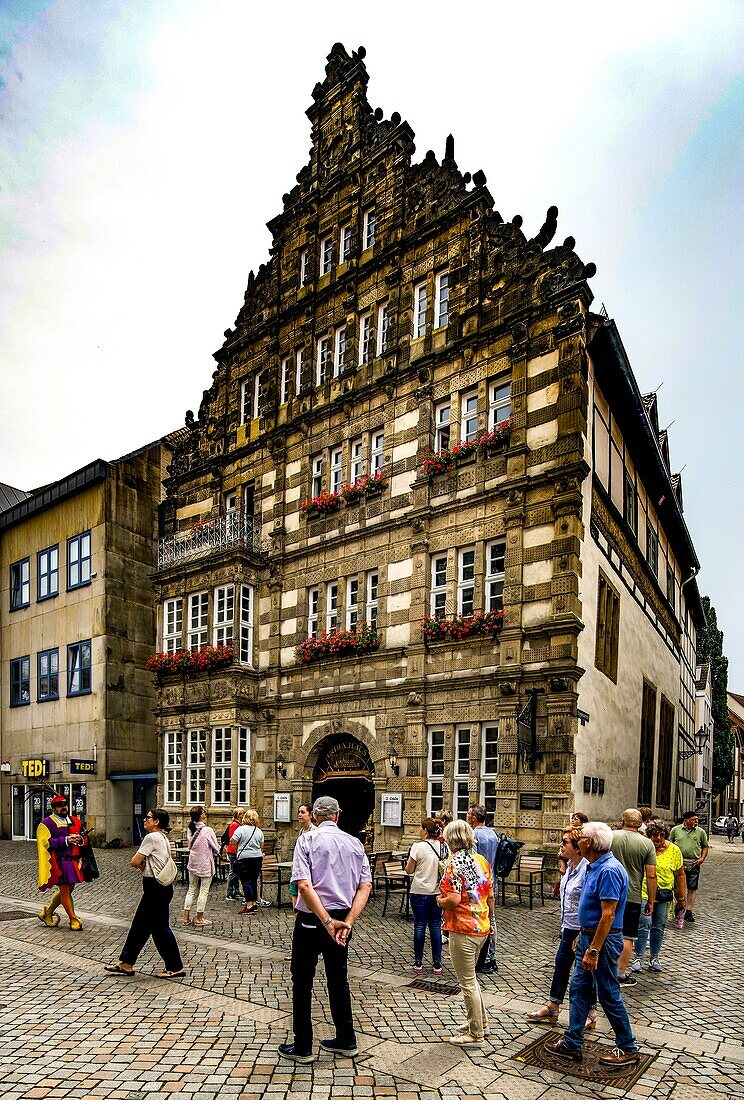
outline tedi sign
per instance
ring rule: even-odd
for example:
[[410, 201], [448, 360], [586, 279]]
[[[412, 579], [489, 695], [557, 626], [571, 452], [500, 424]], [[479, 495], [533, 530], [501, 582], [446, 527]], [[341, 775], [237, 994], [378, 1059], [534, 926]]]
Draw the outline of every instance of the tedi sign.
[[33, 758], [31, 759], [25, 759], [21, 761], [22, 775], [28, 779], [39, 779], [48, 777], [49, 773], [49, 761], [44, 759]]

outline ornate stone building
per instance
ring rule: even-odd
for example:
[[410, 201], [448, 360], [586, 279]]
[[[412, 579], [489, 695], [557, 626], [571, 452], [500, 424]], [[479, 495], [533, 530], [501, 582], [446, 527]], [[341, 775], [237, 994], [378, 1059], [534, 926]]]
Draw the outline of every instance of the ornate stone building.
[[[299, 803], [325, 791], [339, 795], [350, 832], [373, 829], [376, 848], [397, 848], [412, 836], [423, 812], [485, 801], [497, 826], [535, 842], [554, 837], [584, 793], [575, 756], [618, 732], [602, 726], [603, 691], [617, 692], [617, 618], [607, 623], [608, 597], [598, 586], [598, 567], [625, 537], [613, 490], [593, 477], [595, 373], [588, 344], [599, 336], [601, 371], [622, 374], [605, 320], [590, 314], [592, 265], [578, 259], [572, 237], [555, 246], [556, 208], [533, 237], [496, 211], [483, 172], [461, 172], [449, 137], [441, 162], [432, 151], [414, 163], [414, 133], [396, 112], [388, 120], [368, 103], [364, 53], [335, 45], [307, 113], [313, 129], [310, 158], [270, 225], [270, 260], [249, 278], [243, 307], [216, 356], [217, 370], [166, 478], [159, 556], [162, 649], [170, 653], [232, 644], [234, 661], [212, 653], [195, 669], [179, 657], [161, 661], [157, 718], [161, 742], [161, 800], [176, 813], [203, 802], [217, 821], [234, 804], [256, 804], [266, 826], [287, 839]], [[628, 598], [654, 607], [639, 613], [640, 647], [657, 648], [659, 620], [671, 640], [667, 652], [678, 705], [680, 625], [666, 596], [638, 559], [638, 546], [623, 551], [638, 579]], [[633, 726], [614, 773], [601, 777], [612, 814], [638, 780], [641, 678], [636, 677]], [[661, 538], [678, 585], [688, 574], [690, 549]], [[597, 681], [585, 732], [580, 736], [582, 674], [590, 662]], [[592, 574], [582, 562], [593, 514]], [[591, 653], [579, 654], [589, 606]], [[622, 387], [603, 398], [606, 422]], [[595, 633], [601, 634], [603, 668], [595, 666]], [[621, 586], [606, 563], [607, 581], [618, 597]], [[671, 490], [666, 508], [679, 510]]]

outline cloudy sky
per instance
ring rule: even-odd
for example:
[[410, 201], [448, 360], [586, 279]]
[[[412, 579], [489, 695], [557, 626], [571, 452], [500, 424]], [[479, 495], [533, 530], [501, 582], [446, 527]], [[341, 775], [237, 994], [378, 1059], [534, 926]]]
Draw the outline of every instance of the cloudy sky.
[[309, 149], [309, 123], [304, 114], [333, 41], [367, 48], [371, 103], [406, 118], [416, 133], [418, 153], [441, 152], [451, 131], [462, 170], [484, 169], [497, 207], [505, 218], [522, 213], [528, 233], [537, 231], [550, 204], [560, 207], [558, 238], [573, 235], [582, 259], [597, 263], [593, 292], [617, 321], [642, 391], [659, 390], [660, 422], [670, 427], [672, 466], [683, 471], [686, 516], [703, 566], [700, 591], [711, 594], [726, 634], [733, 690], [744, 692], [742, 435], [744, 431], [739, 323], [742, 313], [742, 180], [744, 176], [744, 3], [712, 0], [614, 4], [541, 1], [411, 5], [378, 0], [372, 8], [342, 2], [252, 4], [245, 0], [4, 0], [0, 7], [0, 243], [0, 480], [28, 490], [99, 457], [114, 458], [180, 425], [211, 381], [212, 357], [241, 304], [248, 272], [267, 259], [266, 221], [278, 212]]

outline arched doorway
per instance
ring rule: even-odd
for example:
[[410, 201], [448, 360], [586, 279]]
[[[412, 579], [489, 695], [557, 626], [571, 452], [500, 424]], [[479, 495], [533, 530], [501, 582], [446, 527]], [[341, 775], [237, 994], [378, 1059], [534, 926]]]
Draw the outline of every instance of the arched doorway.
[[341, 808], [339, 827], [364, 842], [367, 825], [374, 811], [374, 768], [369, 752], [362, 742], [347, 734], [329, 736], [319, 745], [317, 759], [313, 772], [313, 801], [320, 796], [329, 796], [337, 799]]

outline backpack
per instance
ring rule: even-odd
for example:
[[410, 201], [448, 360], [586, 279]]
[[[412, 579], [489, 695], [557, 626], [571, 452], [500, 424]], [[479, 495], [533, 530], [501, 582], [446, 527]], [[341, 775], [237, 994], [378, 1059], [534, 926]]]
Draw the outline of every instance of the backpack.
[[494, 859], [494, 877], [505, 878], [511, 871], [516, 860], [519, 849], [524, 846], [522, 842], [510, 837], [506, 834], [502, 833], [499, 837], [496, 853]]

